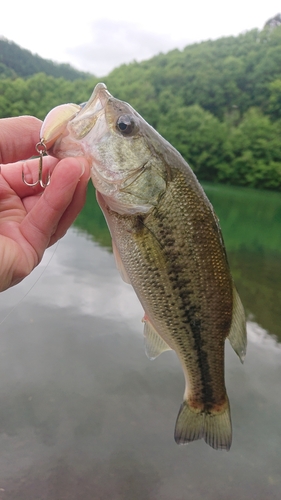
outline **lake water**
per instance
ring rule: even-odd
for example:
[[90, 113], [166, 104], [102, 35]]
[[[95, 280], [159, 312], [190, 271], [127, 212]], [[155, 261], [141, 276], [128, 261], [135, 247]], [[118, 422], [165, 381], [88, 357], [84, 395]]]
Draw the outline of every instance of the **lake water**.
[[115, 268], [113, 257], [109, 249], [110, 241], [102, 215], [97, 211], [92, 188], [90, 188], [87, 204], [76, 224], [56, 247], [49, 249], [39, 267], [20, 285], [1, 294], [0, 313], [2, 318], [0, 340], [0, 500], [194, 500], [281, 499], [281, 351], [279, 342], [281, 338], [280, 286], [281, 274], [281, 198], [279, 194], [206, 185], [206, 190], [219, 216], [233, 274], [247, 313], [248, 321], [248, 352], [243, 366], [226, 341], [226, 383], [231, 405], [233, 428], [233, 443], [230, 452], [215, 451], [201, 441], [178, 447], [173, 440], [174, 426], [184, 390], [184, 379], [178, 360], [173, 352], [166, 352], [154, 361], [149, 361], [144, 354], [142, 331], [142, 310], [130, 286], [123, 282]]

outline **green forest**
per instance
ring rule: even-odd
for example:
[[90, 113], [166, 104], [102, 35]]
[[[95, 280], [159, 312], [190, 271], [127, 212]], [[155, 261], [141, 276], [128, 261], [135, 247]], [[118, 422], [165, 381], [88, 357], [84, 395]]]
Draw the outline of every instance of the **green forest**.
[[216, 40], [189, 45], [182, 50], [175, 50], [157, 55], [149, 60], [120, 66], [102, 78], [77, 71], [69, 65], [59, 65], [40, 58], [6, 40], [0, 40], [0, 118], [4, 117], [31, 114], [43, 119], [50, 109], [57, 105], [68, 102], [80, 103], [88, 100], [96, 83], [102, 80], [114, 96], [128, 102], [182, 154], [201, 181], [247, 186], [278, 191], [281, 187], [281, 22], [266, 23], [262, 30], [254, 29], [235, 37], [226, 37]]

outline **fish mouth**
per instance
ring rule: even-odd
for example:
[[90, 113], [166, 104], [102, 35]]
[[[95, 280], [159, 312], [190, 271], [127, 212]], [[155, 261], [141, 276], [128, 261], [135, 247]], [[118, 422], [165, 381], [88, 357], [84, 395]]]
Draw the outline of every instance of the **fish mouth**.
[[90, 108], [92, 114], [93, 113], [97, 113], [103, 109], [106, 105], [108, 101], [112, 96], [107, 89], [106, 85], [103, 83], [98, 83], [95, 87], [91, 96], [87, 103], [83, 107], [79, 113], [80, 118], [83, 114], [87, 114]]
[[99, 141], [105, 133], [106, 126], [105, 125], [105, 121], [100, 119], [104, 114], [108, 102], [112, 97], [104, 83], [100, 83], [96, 85], [90, 98], [86, 104], [82, 104], [78, 113], [69, 121], [68, 128], [73, 137], [79, 141], [89, 134], [94, 128], [95, 130], [94, 138], [92, 136], [92, 142], [95, 143]]
[[75, 129], [75, 124], [82, 120], [86, 123], [90, 119], [93, 128], [99, 117], [104, 111], [109, 100], [112, 96], [107, 89], [106, 85], [103, 83], [98, 83], [95, 87], [91, 96], [88, 101], [84, 105], [80, 105], [81, 109], [77, 114], [71, 121]]
[[[71, 103], [61, 105], [54, 108], [47, 115], [42, 125], [40, 133], [40, 140], [48, 152], [51, 151], [57, 140], [66, 134], [66, 130], [70, 123], [70, 128], [76, 139], [82, 139], [95, 124], [106, 106], [108, 100], [112, 97], [104, 83], [98, 83], [95, 87], [91, 96], [87, 103], [78, 105]], [[83, 121], [83, 125], [81, 127], [81, 118]]]

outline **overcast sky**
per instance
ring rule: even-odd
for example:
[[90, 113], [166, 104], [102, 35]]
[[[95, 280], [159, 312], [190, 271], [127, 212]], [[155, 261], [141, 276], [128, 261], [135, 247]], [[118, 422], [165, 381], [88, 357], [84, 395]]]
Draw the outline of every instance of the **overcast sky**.
[[0, 31], [1, 35], [45, 58], [60, 62], [67, 62], [81, 70], [88, 71], [98, 76], [106, 76], [113, 68], [125, 63], [147, 59], [160, 52], [166, 52], [174, 48], [182, 48], [188, 44], [209, 39], [216, 39], [223, 36], [236, 35], [254, 28], [261, 29], [266, 21], [281, 11], [281, 0], [256, 1], [252, 0], [237, 0], [233, 2], [222, 0], [172, 0], [168, 2], [148, 0], [131, 1], [105, 0], [81, 0], [71, 1], [49, 0], [43, 3], [33, 0], [18, 2], [7, 0], [1, 8]]

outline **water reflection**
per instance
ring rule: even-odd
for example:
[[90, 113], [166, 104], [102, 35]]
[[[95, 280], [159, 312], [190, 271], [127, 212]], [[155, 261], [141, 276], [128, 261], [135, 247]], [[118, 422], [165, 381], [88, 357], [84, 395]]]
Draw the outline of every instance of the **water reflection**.
[[[233, 444], [229, 453], [214, 451], [203, 442], [196, 442], [179, 448], [173, 441], [173, 431], [184, 388], [183, 374], [174, 353], [168, 351], [151, 363], [145, 356], [142, 337], [141, 308], [130, 286], [122, 282], [115, 268], [112, 254], [99, 246], [87, 236], [72, 229], [61, 242], [51, 260], [53, 249], [49, 249], [39, 268], [20, 285], [1, 294], [0, 314], [2, 319], [9, 311], [13, 311], [0, 326], [0, 500], [70, 500], [75, 499], [154, 500], [249, 499], [279, 499], [281, 483], [280, 448], [281, 440], [281, 348], [262, 323], [248, 322], [249, 346], [245, 364], [241, 365], [228, 343], [226, 350], [226, 380], [233, 420]], [[248, 274], [243, 270], [243, 276], [248, 276], [251, 284], [254, 273]], [[34, 283], [33, 287], [25, 298], [19, 302]], [[273, 281], [277, 280], [275, 271]]]
[[206, 185], [205, 189], [220, 219], [232, 273], [240, 295], [248, 315], [257, 321], [264, 328], [272, 334], [276, 335], [281, 342], [281, 317], [280, 313], [281, 295], [281, 210], [281, 197], [279, 193], [229, 187]]
[[[280, 314], [281, 292], [280, 286], [281, 278], [281, 195], [278, 193], [226, 186], [210, 185], [204, 185], [207, 194], [211, 201], [220, 220], [230, 265], [234, 279], [248, 316], [255, 319], [261, 326], [281, 340], [281, 327]], [[111, 248], [111, 240], [102, 214], [97, 204], [93, 186], [89, 185], [87, 201], [85, 208], [76, 221], [76, 225], [107, 248]]]

